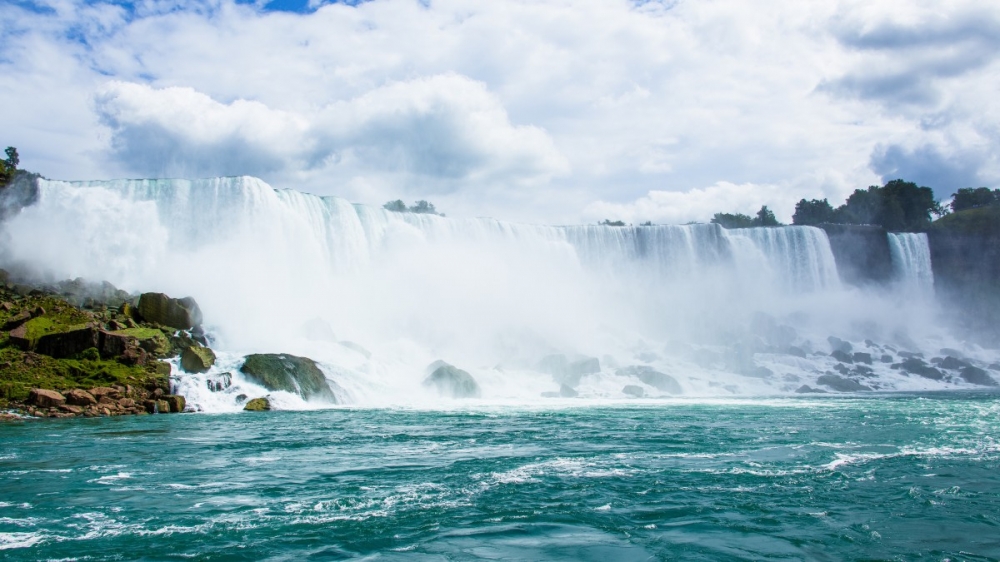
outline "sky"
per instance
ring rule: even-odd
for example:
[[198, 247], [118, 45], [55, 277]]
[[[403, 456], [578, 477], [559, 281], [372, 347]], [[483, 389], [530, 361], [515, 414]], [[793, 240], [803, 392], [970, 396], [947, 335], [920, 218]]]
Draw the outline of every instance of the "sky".
[[1000, 185], [1000, 3], [962, 0], [940, 1], [773, 0], [765, 4], [734, 0], [379, 0], [337, 3], [314, 0], [92, 2], [0, 0], [0, 144], [18, 147], [22, 167], [56, 180], [254, 175], [269, 184], [369, 204], [427, 199], [451, 217], [489, 216], [509, 220], [557, 224], [593, 223], [604, 219], [675, 224], [708, 221], [715, 212], [753, 213], [763, 204], [788, 223], [798, 199], [828, 198], [836, 207], [854, 190], [901, 177], [929, 187], [944, 201], [958, 188]]

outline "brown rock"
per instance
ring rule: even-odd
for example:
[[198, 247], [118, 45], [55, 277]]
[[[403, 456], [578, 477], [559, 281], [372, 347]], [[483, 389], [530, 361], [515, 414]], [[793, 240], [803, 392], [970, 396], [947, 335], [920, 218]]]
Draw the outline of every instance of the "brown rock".
[[5, 312], [9, 312], [12, 308], [12, 304], [8, 302], [2, 302], [4, 303], [0, 303], [0, 310], [2, 310]]
[[46, 408], [54, 408], [63, 405], [66, 399], [63, 395], [58, 392], [52, 390], [40, 389], [36, 388], [30, 390], [28, 402]]
[[129, 365], [144, 365], [148, 362], [149, 356], [147, 352], [140, 348], [128, 348], [120, 356], [119, 360], [124, 364]]
[[101, 329], [98, 333], [99, 346], [97, 346], [102, 358], [112, 358], [122, 356], [126, 351], [136, 347], [139, 341], [133, 337], [106, 331]]
[[164, 395], [162, 399], [169, 404], [169, 411], [172, 413], [176, 413], [183, 412], [186, 405], [186, 401], [184, 397], [180, 395]]
[[157, 388], [152, 392], [152, 396], [154, 399], [158, 399], [164, 395], [163, 389]]
[[124, 408], [131, 409], [135, 407], [135, 401], [130, 398], [122, 398], [118, 403], [120, 407]]
[[27, 336], [27, 328], [25, 325], [21, 325], [12, 330], [9, 335], [9, 340], [12, 345], [15, 346], [24, 351], [30, 350], [31, 343]]
[[3, 326], [3, 330], [11, 330], [22, 325], [33, 317], [31, 315], [28, 311], [22, 311], [22, 312], [14, 316], [7, 320]]
[[110, 410], [107, 408], [103, 408], [102, 410], [101, 408], [101, 413], [105, 416], [110, 416], [112, 415]]
[[147, 321], [182, 330], [186, 330], [201, 324], [202, 316], [200, 309], [193, 298], [173, 299], [162, 293], [144, 293], [140, 297], [137, 309], [139, 314]]
[[165, 414], [166, 413], [171, 413], [171, 408], [169, 402], [165, 400], [156, 400], [156, 409], [157, 413]]
[[142, 403], [146, 412], [151, 414], [156, 412], [156, 400], [146, 400]]
[[40, 306], [39, 306], [32, 312], [31, 316], [34, 317], [38, 317], [44, 315], [46, 312], [44, 308]]
[[116, 400], [121, 397], [120, 393], [117, 389], [109, 387], [96, 387], [89, 390], [89, 393], [94, 396], [99, 402], [101, 398], [106, 396], [112, 400]]
[[65, 395], [67, 404], [78, 406], [89, 406], [97, 403], [97, 399], [93, 395], [86, 391], [81, 389], [75, 389], [68, 391]]
[[75, 415], [79, 415], [83, 413], [83, 409], [79, 406], [73, 405], [67, 405], [65, 404], [58, 407], [64, 412], [69, 413]]

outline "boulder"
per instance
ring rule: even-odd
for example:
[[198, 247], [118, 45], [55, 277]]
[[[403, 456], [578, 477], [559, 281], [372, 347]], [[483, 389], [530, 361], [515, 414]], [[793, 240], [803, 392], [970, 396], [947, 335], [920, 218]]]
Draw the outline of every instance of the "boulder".
[[255, 398], [248, 401], [244, 408], [245, 411], [269, 411], [271, 408], [270, 404], [267, 398]]
[[250, 380], [272, 391], [284, 391], [299, 394], [303, 399], [324, 401], [336, 404], [338, 401], [329, 381], [312, 359], [286, 354], [254, 354], [247, 357], [240, 369]]
[[617, 370], [616, 374], [620, 376], [632, 376], [637, 378], [644, 383], [657, 389], [672, 394], [680, 394], [682, 390], [678, 382], [671, 376], [647, 366], [631, 366]]
[[220, 392], [229, 388], [232, 384], [232, 376], [230, 372], [223, 373], [211, 376], [207, 379], [206, 383], [209, 390], [215, 392]]
[[635, 385], [627, 385], [623, 387], [622, 392], [623, 394], [637, 398], [641, 398], [645, 395], [645, 391], [642, 387]]
[[558, 394], [561, 397], [574, 398], [579, 396], [579, 393], [574, 389], [564, 384], [560, 386]]
[[9, 332], [9, 341], [11, 345], [25, 351], [30, 350], [32, 343], [27, 334], [27, 326], [21, 325]]
[[181, 330], [188, 330], [202, 323], [202, 312], [193, 298], [187, 297], [180, 299], [174, 299], [162, 293], [145, 293], [140, 296], [137, 308], [137, 313], [148, 322], [156, 323]]
[[424, 387], [433, 387], [440, 395], [454, 398], [478, 398], [480, 394], [480, 389], [474, 378], [467, 372], [448, 364], [444, 364], [436, 368], [423, 382]]
[[811, 387], [807, 385], [802, 385], [794, 392], [802, 394], [807, 393], [828, 393], [824, 390], [820, 389]]
[[957, 370], [966, 367], [970, 366], [970, 364], [957, 358], [953, 356], [948, 356], [938, 362], [937, 363], [940, 368], [952, 370]]
[[60, 411], [70, 414], [74, 415], [78, 415], [82, 414], [84, 410], [80, 406], [64, 404], [58, 407]]
[[839, 362], [853, 364], [854, 362], [854, 357], [851, 353], [843, 351], [839, 349], [835, 349], [830, 355]]
[[123, 355], [129, 350], [137, 346], [138, 344], [136, 339], [125, 335], [103, 330], [98, 330], [98, 344], [97, 348], [102, 358], [115, 358]]
[[834, 390], [842, 392], [847, 392], [870, 391], [870, 388], [853, 380], [833, 374], [825, 374], [817, 378], [817, 383], [823, 385], [827, 386]]
[[2, 329], [6, 331], [11, 330], [20, 326], [27, 322], [29, 320], [33, 318], [32, 314], [27, 311], [22, 311], [22, 312], [8, 319], [4, 324]]
[[186, 401], [183, 395], [164, 395], [161, 399], [167, 403], [169, 407], [169, 412], [174, 413], [184, 412]]
[[55, 358], [69, 358], [77, 355], [89, 348], [97, 348], [100, 344], [98, 330], [90, 326], [67, 331], [42, 335], [38, 340], [35, 346], [35, 352]]
[[89, 406], [97, 403], [97, 399], [87, 391], [80, 389], [74, 389], [69, 391], [65, 395], [67, 404], [79, 406]]
[[891, 355], [887, 354], [883, 354], [879, 360], [883, 363], [891, 363], [893, 362], [893, 358]]
[[192, 373], [203, 373], [208, 371], [215, 363], [216, 357], [213, 351], [209, 348], [198, 345], [194, 345], [184, 349], [181, 354], [180, 363], [183, 370]]
[[854, 350], [850, 343], [833, 336], [827, 338], [830, 345], [832, 351], [841, 351], [845, 353], [850, 353]]
[[909, 373], [915, 374], [922, 377], [934, 380], [943, 380], [944, 374], [939, 370], [926, 364], [923, 360], [915, 357], [911, 357], [902, 362], [900, 366], [904, 370]]
[[161, 399], [155, 401], [155, 413], [164, 414], [172, 412], [171, 408], [170, 403], [166, 400]]
[[863, 363], [869, 365], [873, 363], [872, 357], [870, 353], [860, 352], [855, 352], [852, 358], [855, 363]]
[[99, 402], [105, 397], [111, 400], [117, 400], [121, 398], [121, 393], [118, 389], [110, 387], [97, 387], [89, 389], [88, 392]]
[[973, 366], [966, 366], [960, 370], [960, 376], [967, 382], [978, 385], [987, 386], [998, 386], [998, 383], [983, 369]]
[[64, 404], [66, 400], [62, 394], [53, 390], [34, 388], [29, 391], [28, 403], [45, 408], [56, 408]]

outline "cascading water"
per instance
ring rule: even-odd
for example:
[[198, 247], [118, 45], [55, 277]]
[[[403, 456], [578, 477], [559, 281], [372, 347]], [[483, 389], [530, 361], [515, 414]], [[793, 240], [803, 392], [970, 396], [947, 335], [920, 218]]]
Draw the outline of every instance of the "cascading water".
[[[675, 388], [646, 373], [651, 371], [675, 380], [684, 394], [791, 392], [831, 366], [825, 355], [803, 358], [804, 353], [829, 351], [826, 337], [833, 334], [859, 341], [869, 337], [913, 342], [930, 323], [922, 306], [901, 311], [884, 298], [841, 286], [825, 232], [810, 226], [727, 230], [715, 225], [655, 226], [543, 226], [394, 212], [288, 190], [275, 190], [253, 177], [196, 180], [127, 180], [103, 182], [39, 181], [39, 200], [6, 223], [2, 259], [45, 275], [107, 280], [129, 291], [160, 291], [177, 296], [193, 295], [200, 304], [221, 361], [208, 375], [175, 374], [175, 383], [194, 405], [209, 410], [238, 409], [237, 394], [260, 395], [266, 391], [242, 379], [237, 370], [244, 354], [255, 352], [280, 352], [312, 357], [345, 391], [344, 401], [363, 404], [436, 403], [442, 400], [422, 384], [425, 366], [441, 358], [472, 373], [486, 399], [527, 400], [557, 391], [563, 383], [544, 366], [546, 356], [561, 355], [567, 364], [591, 356], [586, 372], [571, 377], [575, 393], [592, 398], [621, 398], [628, 382], [654, 396]], [[208, 392], [208, 378], [232, 371], [234, 387], [224, 394]], [[308, 407], [295, 396], [276, 396], [283, 407]]]
[[888, 238], [893, 269], [895, 276], [900, 283], [912, 290], [928, 292], [933, 290], [934, 281], [929, 243], [926, 233], [889, 233]]

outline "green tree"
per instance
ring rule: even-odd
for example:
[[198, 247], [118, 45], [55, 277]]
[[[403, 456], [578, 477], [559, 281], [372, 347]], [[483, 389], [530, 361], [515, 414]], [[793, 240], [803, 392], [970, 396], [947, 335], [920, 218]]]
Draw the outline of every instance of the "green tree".
[[625, 223], [621, 220], [611, 221], [609, 219], [605, 219], [605, 220], [597, 224], [604, 226], [620, 227], [624, 227]]
[[1000, 189], [991, 190], [985, 187], [975, 188], [963, 188], [952, 194], [953, 200], [951, 204], [951, 209], [956, 212], [968, 209], [982, 207], [996, 204], [1000, 204]]
[[408, 209], [410, 212], [422, 214], [438, 214], [436, 210], [434, 205], [424, 200], [418, 200], [416, 204]]
[[793, 217], [793, 224], [798, 225], [814, 225], [835, 222], [834, 216], [835, 211], [826, 198], [822, 200], [815, 199], [811, 200], [802, 199], [796, 205]]
[[12, 147], [7, 147], [5, 151], [7, 158], [0, 162], [0, 186], [5, 186], [13, 177], [19, 164], [19, 158], [16, 148]]
[[716, 213], [711, 220], [711, 223], [718, 224], [724, 228], [730, 229], [735, 228], [749, 228], [755, 226], [755, 219], [747, 215], [739, 213]]
[[780, 224], [777, 220], [773, 212], [766, 206], [762, 206], [758, 212], [754, 221], [754, 226], [779, 226]]
[[396, 212], [406, 212], [407, 208], [405, 204], [402, 200], [397, 200], [393, 201], [389, 201], [382, 206], [386, 210]]

